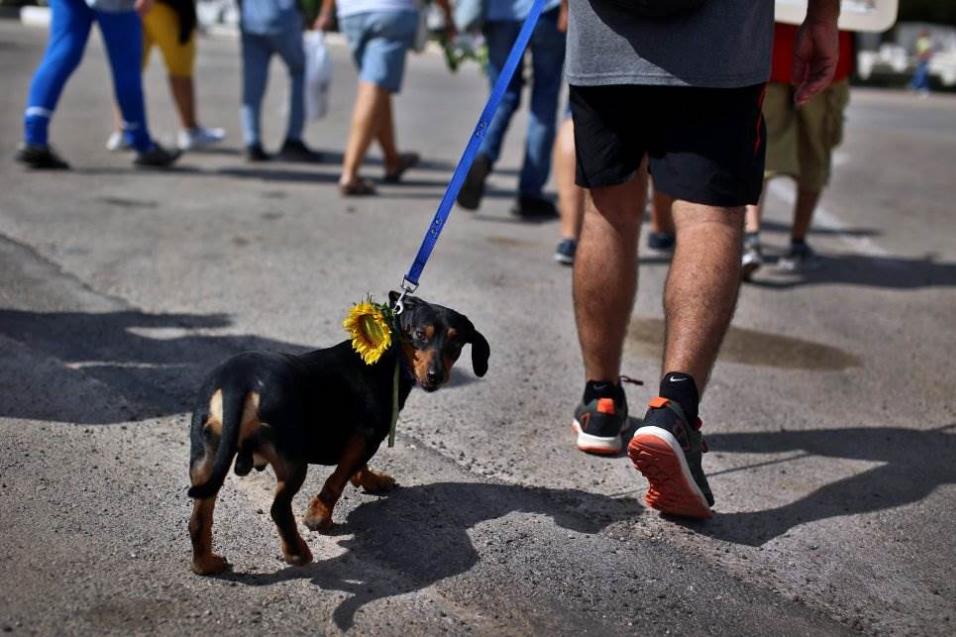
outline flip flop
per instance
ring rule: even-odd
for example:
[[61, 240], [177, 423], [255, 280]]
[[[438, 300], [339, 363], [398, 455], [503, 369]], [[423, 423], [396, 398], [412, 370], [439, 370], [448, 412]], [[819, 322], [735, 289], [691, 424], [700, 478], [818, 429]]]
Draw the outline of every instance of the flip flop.
[[365, 196], [376, 195], [377, 192], [372, 182], [363, 178], [358, 179], [348, 184], [339, 185], [340, 194], [344, 197], [355, 196]]
[[389, 183], [398, 183], [405, 172], [419, 163], [420, 159], [420, 154], [413, 152], [401, 153], [399, 156], [399, 167], [392, 171], [385, 173], [384, 182]]

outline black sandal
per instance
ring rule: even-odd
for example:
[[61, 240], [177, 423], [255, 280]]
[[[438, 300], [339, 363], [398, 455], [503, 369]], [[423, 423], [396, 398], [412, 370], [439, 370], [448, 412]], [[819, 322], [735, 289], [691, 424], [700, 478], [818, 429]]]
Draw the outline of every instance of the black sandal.
[[347, 184], [340, 184], [339, 187], [340, 194], [344, 197], [355, 196], [367, 196], [376, 195], [377, 192], [372, 182], [363, 178], [358, 178], [354, 181]]

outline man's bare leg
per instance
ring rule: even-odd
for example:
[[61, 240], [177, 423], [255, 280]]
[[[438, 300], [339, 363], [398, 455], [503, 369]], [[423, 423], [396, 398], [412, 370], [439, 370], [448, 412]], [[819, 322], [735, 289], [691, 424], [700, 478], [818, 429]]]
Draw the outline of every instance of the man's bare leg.
[[701, 395], [734, 312], [739, 286], [744, 208], [722, 208], [676, 201], [673, 208], [678, 240], [666, 284], [664, 298], [666, 333], [663, 372], [682, 372], [692, 376]]
[[578, 239], [581, 233], [584, 207], [584, 190], [575, 184], [576, 172], [576, 164], [573, 121], [568, 117], [560, 126], [555, 144], [554, 161], [553, 171], [557, 186], [560, 217], [560, 231], [562, 239]]
[[192, 76], [179, 76], [169, 75], [168, 77], [171, 93], [173, 97], [180, 120], [181, 126], [183, 130], [190, 130], [195, 129], [198, 125], [196, 114], [194, 83]]
[[629, 182], [618, 186], [591, 189], [588, 193], [581, 235], [575, 261], [573, 292], [577, 326], [587, 380], [618, 382], [623, 345], [635, 296], [637, 283], [637, 247], [646, 194], [646, 172], [643, 167]]
[[797, 194], [797, 198], [794, 209], [793, 225], [791, 231], [791, 241], [804, 241], [811, 225], [813, 216], [821, 194], [820, 191], [806, 189], [798, 185]]
[[697, 518], [709, 518], [714, 499], [702, 468], [703, 441], [697, 416], [698, 403], [734, 311], [739, 286], [744, 207], [720, 208], [677, 200], [673, 208], [677, 237], [675, 253], [665, 286], [664, 301], [666, 328], [663, 374], [658, 397], [652, 400], [642, 424], [628, 445], [628, 455], [649, 482], [645, 503], [668, 514]]

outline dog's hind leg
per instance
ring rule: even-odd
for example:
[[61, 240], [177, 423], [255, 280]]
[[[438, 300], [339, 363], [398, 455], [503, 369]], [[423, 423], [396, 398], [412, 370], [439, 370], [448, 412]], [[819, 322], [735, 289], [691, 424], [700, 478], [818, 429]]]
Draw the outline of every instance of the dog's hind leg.
[[193, 550], [193, 557], [192, 568], [195, 573], [201, 575], [210, 575], [222, 572], [227, 569], [229, 565], [226, 559], [212, 552], [212, 534], [213, 512], [215, 504], [216, 496], [195, 500], [189, 527]]
[[[195, 499], [189, 529], [193, 551], [192, 570], [199, 575], [209, 575], [221, 572], [228, 568], [228, 562], [222, 557], [212, 552], [212, 535], [213, 513], [218, 490], [209, 497]], [[203, 435], [201, 428], [196, 431], [190, 468], [190, 478], [193, 486], [206, 483], [211, 473], [219, 442], [211, 437]]]
[[388, 475], [382, 472], [376, 472], [363, 465], [351, 478], [352, 484], [356, 487], [360, 487], [367, 492], [373, 494], [377, 494], [384, 493], [393, 489], [396, 485], [395, 479]]
[[314, 531], [327, 531], [332, 525], [332, 512], [349, 480], [365, 465], [369, 458], [377, 449], [377, 444], [372, 449], [364, 436], [355, 435], [348, 442], [339, 464], [327, 480], [318, 496], [314, 497], [309, 505], [304, 521], [307, 527]]
[[273, 502], [270, 510], [271, 516], [277, 527], [280, 537], [283, 556], [287, 563], [298, 566], [310, 563], [313, 559], [310, 549], [299, 533], [291, 505], [294, 497], [301, 487], [306, 477], [308, 465], [304, 462], [291, 461], [279, 455], [271, 444], [266, 444], [256, 449], [256, 454], [265, 458], [272, 467], [277, 479], [277, 485]]

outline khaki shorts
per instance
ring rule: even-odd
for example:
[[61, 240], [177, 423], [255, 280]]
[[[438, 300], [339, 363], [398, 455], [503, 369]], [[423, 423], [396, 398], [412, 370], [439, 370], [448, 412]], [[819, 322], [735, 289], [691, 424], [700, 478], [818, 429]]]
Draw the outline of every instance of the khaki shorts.
[[834, 83], [804, 106], [797, 108], [793, 103], [793, 86], [780, 83], [768, 83], [763, 105], [763, 111], [767, 132], [767, 145], [765, 175], [767, 179], [780, 175], [790, 176], [798, 180], [802, 188], [818, 192], [829, 182], [832, 150], [842, 142], [844, 113], [849, 97], [849, 88], [846, 79]]
[[148, 62], [153, 45], [157, 45], [160, 49], [169, 75], [176, 77], [192, 77], [196, 53], [196, 36], [195, 29], [186, 43], [179, 43], [180, 26], [178, 17], [172, 7], [157, 1], [143, 19], [143, 55], [142, 64], [144, 68]]

